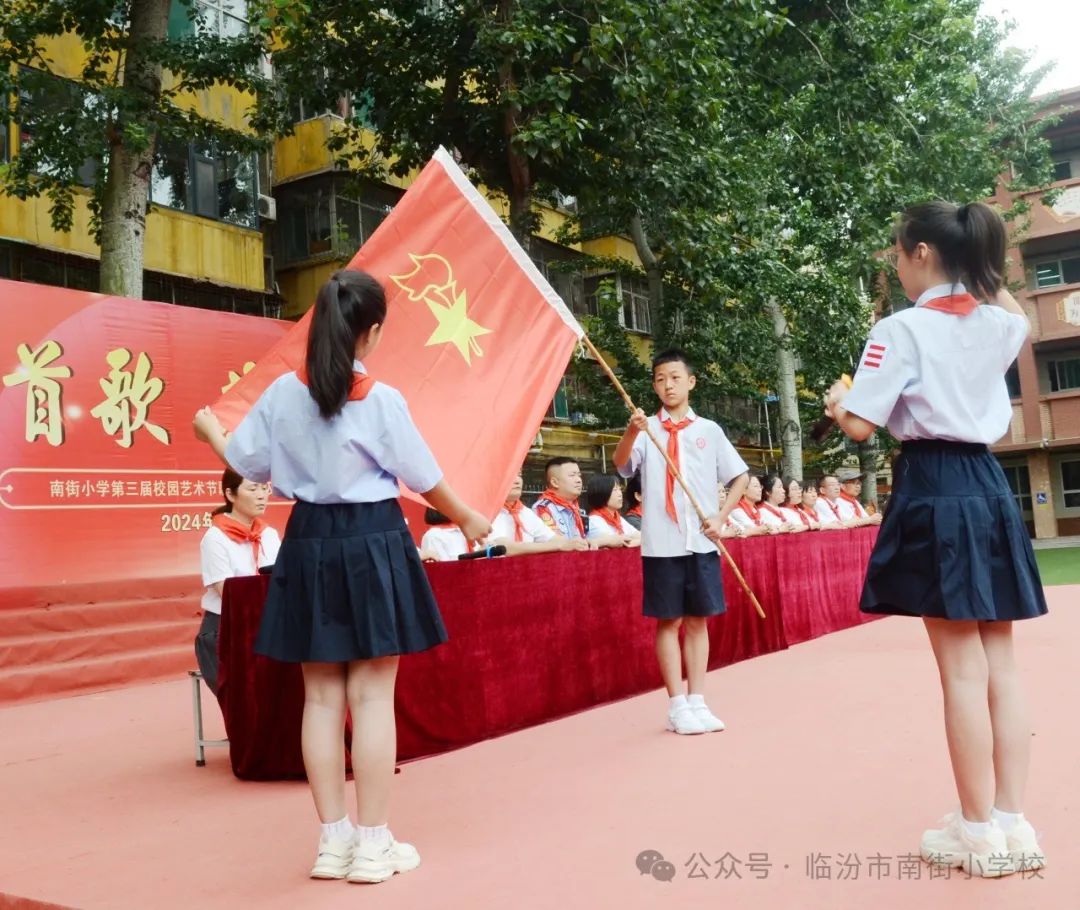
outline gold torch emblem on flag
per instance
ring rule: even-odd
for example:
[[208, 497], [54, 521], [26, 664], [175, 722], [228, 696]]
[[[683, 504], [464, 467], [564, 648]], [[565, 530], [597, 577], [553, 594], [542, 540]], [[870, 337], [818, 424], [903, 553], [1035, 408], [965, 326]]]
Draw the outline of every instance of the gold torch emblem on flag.
[[418, 255], [410, 253], [409, 257], [415, 267], [407, 274], [390, 276], [393, 281], [408, 294], [411, 302], [423, 300], [437, 321], [437, 326], [424, 346], [452, 343], [458, 350], [467, 364], [471, 365], [471, 356], [483, 356], [483, 352], [476, 338], [492, 332], [468, 317], [466, 291], [458, 289], [451, 265], [445, 258], [437, 254]]

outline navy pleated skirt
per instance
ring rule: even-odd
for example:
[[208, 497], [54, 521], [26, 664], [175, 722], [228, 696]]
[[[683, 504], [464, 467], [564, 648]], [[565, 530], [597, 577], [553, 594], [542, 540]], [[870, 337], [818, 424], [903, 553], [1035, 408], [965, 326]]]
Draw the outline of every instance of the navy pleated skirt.
[[423, 651], [447, 640], [447, 635], [423, 566], [396, 499], [378, 502], [351, 504], [312, 504], [298, 501], [293, 509], [274, 568], [255, 648], [256, 653], [285, 662], [341, 662]]
[[894, 468], [894, 492], [889, 501], [867, 571], [860, 607], [865, 613], [919, 616], [957, 620], [1014, 621], [1046, 614], [1047, 607], [1030, 539], [1001, 467], [986, 445], [926, 440], [905, 442]]

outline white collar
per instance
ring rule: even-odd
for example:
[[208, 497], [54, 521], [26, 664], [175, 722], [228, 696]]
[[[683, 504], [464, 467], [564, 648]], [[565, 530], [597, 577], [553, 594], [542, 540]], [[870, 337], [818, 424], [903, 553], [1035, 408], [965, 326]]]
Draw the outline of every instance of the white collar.
[[[662, 422], [665, 420], [670, 420], [676, 422], [672, 416], [667, 412], [666, 408], [661, 408], [659, 418]], [[697, 416], [692, 408], [688, 408], [687, 412], [684, 419], [690, 420], [691, 422], [697, 419]]]
[[360, 360], [354, 358], [353, 365], [353, 371], [361, 374], [366, 376], [367, 372], [366, 369]]
[[960, 282], [955, 283], [941, 284], [926, 289], [918, 298], [914, 303], [915, 307], [921, 306], [930, 301], [938, 298], [969, 293], [964, 284]]

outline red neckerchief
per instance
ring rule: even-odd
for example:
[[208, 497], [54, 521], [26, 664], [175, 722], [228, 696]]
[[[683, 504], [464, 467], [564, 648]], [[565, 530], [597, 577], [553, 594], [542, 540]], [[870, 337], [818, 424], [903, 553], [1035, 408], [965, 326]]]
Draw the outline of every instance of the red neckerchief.
[[791, 506], [791, 510], [795, 512], [807, 528], [811, 527], [810, 521], [801, 503], [800, 504]]
[[[366, 374], [353, 371], [353, 383], [348, 396], [348, 401], [356, 401], [363, 400], [367, 396], [374, 384], [375, 380]], [[295, 371], [298, 378], [305, 387], [309, 386], [306, 365], [302, 365]]]
[[635, 516], [641, 519], [642, 515], [642, 509], [641, 505], [637, 505], [626, 513], [627, 516]]
[[619, 535], [624, 534], [619, 514], [616, 510], [608, 508], [601, 508], [590, 511], [590, 516], [595, 516], [600, 518], [604, 521]]
[[922, 304], [925, 308], [944, 312], [951, 315], [966, 316], [975, 310], [979, 305], [978, 301], [969, 293], [934, 298]]
[[843, 521], [838, 507], [833, 505], [833, 503], [825, 496], [819, 497], [819, 501], [824, 501], [834, 515], [837, 521]]
[[250, 543], [252, 546], [254, 562], [254, 574], [258, 573], [261, 548], [261, 537], [263, 530], [268, 526], [261, 518], [254, 518], [252, 524], [248, 526], [226, 513], [219, 513], [212, 518], [212, 524], [224, 533], [229, 539], [239, 543]]
[[766, 510], [784, 522], [788, 521], [780, 510], [763, 500], [760, 504], [760, 507]]
[[[662, 409], [657, 415], [663, 429], [667, 431], [668, 435], [666, 450], [671, 462], [681, 471], [678, 434], [681, 430], [687, 428], [693, 421], [693, 417], [687, 416], [677, 422], [673, 421], [670, 417], [664, 418]], [[678, 525], [679, 521], [674, 502], [675, 477], [670, 468], [666, 472], [665, 505], [666, 511], [671, 520]]]
[[524, 539], [524, 527], [520, 515], [524, 508], [524, 504], [520, 498], [512, 503], [508, 502], [504, 503], [504, 507], [513, 520], [514, 526], [514, 540], [521, 543]]
[[755, 526], [760, 526], [762, 523], [760, 516], [760, 512], [759, 508], [754, 506], [744, 495], [740, 500], [738, 505], [751, 520]]
[[867, 517], [867, 513], [858, 500], [841, 490], [839, 497], [853, 506], [855, 510], [856, 517]]
[[[563, 498], [551, 489], [546, 489], [541, 497], [541, 500], [546, 499], [555, 504], [570, 510], [574, 518], [575, 524], [583, 540], [587, 538], [587, 533], [578, 507], [576, 501], [570, 501]], [[534, 508], [538, 513], [542, 510], [546, 511], [545, 507], [541, 505]]]

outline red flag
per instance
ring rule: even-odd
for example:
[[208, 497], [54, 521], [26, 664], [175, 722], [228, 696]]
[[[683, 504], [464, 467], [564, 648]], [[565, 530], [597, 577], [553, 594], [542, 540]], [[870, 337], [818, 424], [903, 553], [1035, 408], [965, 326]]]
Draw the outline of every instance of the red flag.
[[[583, 329], [497, 215], [444, 149], [440, 149], [348, 267], [372, 273], [386, 288], [388, 312], [383, 340], [365, 365], [374, 378], [399, 389], [452, 487], [470, 504], [492, 517], [497, 511], [534, 438]], [[258, 362], [255, 368], [217, 402], [213, 409], [228, 429], [236, 426], [257, 398], [279, 375], [303, 365], [310, 312]]]

